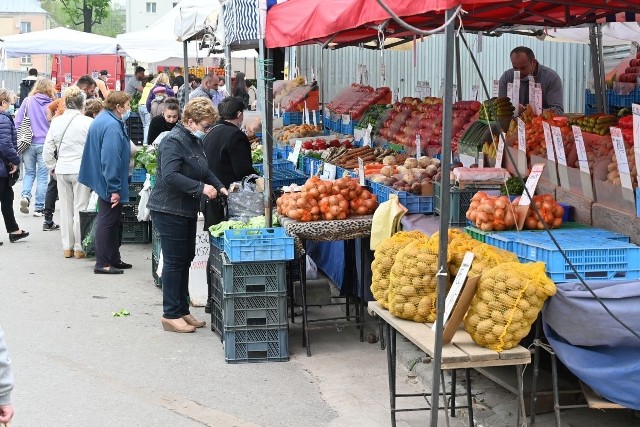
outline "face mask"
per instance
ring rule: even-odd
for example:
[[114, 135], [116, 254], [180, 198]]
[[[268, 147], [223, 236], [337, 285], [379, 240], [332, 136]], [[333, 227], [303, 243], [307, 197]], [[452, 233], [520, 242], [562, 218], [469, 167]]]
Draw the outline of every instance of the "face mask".
[[131, 111], [132, 110], [127, 110], [122, 116], [122, 120], [123, 122], [127, 120], [129, 118]]
[[9, 115], [13, 115], [15, 110], [15, 107], [12, 103], [12, 106], [11, 104], [7, 110], [7, 112]]
[[206, 135], [207, 134], [203, 131], [199, 130], [194, 130], [196, 131], [192, 131], [192, 133], [198, 140], [203, 141]]

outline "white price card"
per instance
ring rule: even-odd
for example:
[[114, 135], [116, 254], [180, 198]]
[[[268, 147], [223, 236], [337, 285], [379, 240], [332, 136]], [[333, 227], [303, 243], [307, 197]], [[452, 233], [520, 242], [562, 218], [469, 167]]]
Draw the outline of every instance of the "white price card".
[[484, 169], [484, 155], [483, 153], [479, 153], [479, 156], [477, 160], [478, 168], [482, 169], [483, 167]]
[[535, 84], [534, 93], [534, 110], [537, 116], [543, 113], [542, 89], [541, 84], [537, 83]]
[[535, 108], [535, 87], [536, 85], [533, 76], [529, 76], [528, 87], [528, 104]]
[[65, 82], [67, 83], [71, 83], [72, 81], [72, 77], [71, 73], [65, 73]]
[[492, 89], [492, 97], [498, 97], [499, 95], [499, 84], [500, 84], [499, 80], [493, 80]]
[[[510, 101], [513, 105], [513, 83], [507, 83], [507, 96], [510, 100]], [[516, 108], [516, 113], [517, 111], [517, 107], [514, 103], [514, 105]]]
[[99, 72], [97, 71], [93, 71], [92, 74], [92, 78], [95, 80], [99, 78]]
[[364, 137], [365, 130], [362, 128], [354, 128], [354, 141], [363, 141]]
[[372, 146], [371, 133], [372, 135], [372, 125], [368, 124], [366, 129], [364, 130], [363, 141], [363, 146]]
[[518, 128], [518, 150], [523, 152], [526, 153], [526, 125], [522, 119], [518, 118], [517, 120]]
[[330, 110], [326, 107], [324, 107], [324, 116], [326, 119], [330, 119], [331, 115], [330, 114]]
[[276, 113], [276, 117], [280, 118], [281, 108], [280, 103], [279, 104], [278, 102], [277, 107], [275, 111]]
[[553, 137], [555, 151], [558, 164], [565, 166], [567, 166], [566, 156], [564, 146], [564, 144], [560, 128], [555, 126], [551, 126], [552, 137]]
[[519, 109], [520, 101], [520, 71], [514, 71], [514, 73], [513, 88], [511, 101], [517, 112], [520, 113]]
[[553, 139], [550, 126], [548, 122], [543, 122], [543, 128], [546, 147], [547, 155], [548, 160], [555, 162], [556, 161], [555, 157]]
[[363, 186], [365, 185], [365, 177], [364, 162], [362, 158], [358, 156], [358, 162], [359, 182], [362, 187]]
[[432, 95], [430, 83], [427, 81], [425, 86], [424, 89], [424, 96], [427, 97], [431, 97]]
[[[447, 322], [454, 308], [460, 294], [465, 281], [472, 264], [475, 254], [472, 252], [466, 252], [461, 265], [448, 293], [446, 297], [443, 324]], [[435, 331], [436, 325], [435, 321], [431, 329]]]
[[500, 168], [502, 165], [504, 153], [504, 151], [506, 136], [504, 132], [501, 132], [499, 137], [498, 140], [498, 145], [496, 155], [496, 167]]
[[457, 92], [457, 85], [453, 85], [452, 95], [453, 93], [452, 101], [453, 103], [457, 102], [457, 97], [458, 99]]
[[634, 151], [635, 159], [639, 177], [640, 179], [640, 104], [632, 104], [633, 122], [633, 131], [634, 147]]
[[443, 98], [444, 96], [444, 79], [441, 79], [440, 87], [439, 92], [438, 98]]
[[585, 173], [590, 174], [587, 154], [585, 145], [581, 129], [579, 126], [573, 125], [572, 128], [576, 145], [577, 154], [579, 165], [580, 170]]
[[470, 100], [477, 100], [479, 90], [479, 86], [477, 85], [472, 85], [471, 96]]
[[336, 176], [336, 166], [331, 164], [325, 163], [323, 167], [323, 172], [321, 178], [321, 179], [326, 180], [331, 180], [331, 181], [335, 180]]
[[116, 80], [115, 85], [115, 91], [121, 91], [121, 84], [120, 80]]
[[316, 126], [318, 125], [317, 120], [317, 116], [316, 111], [311, 111], [309, 112], [312, 118], [313, 125]]
[[342, 114], [342, 123], [343, 125], [347, 125], [351, 123], [351, 119], [350, 115], [346, 114]]
[[[542, 164], [535, 164], [532, 168], [528, 178], [525, 184], [526, 189], [527, 189], [529, 194], [533, 195], [537, 186], [539, 180], [542, 174], [545, 165], [541, 163]], [[519, 204], [521, 206], [529, 206], [531, 201], [526, 191], [524, 191], [520, 199]]]
[[418, 158], [422, 157], [421, 144], [421, 138], [419, 133], [416, 133], [415, 140], [416, 154], [416, 158]]
[[300, 154], [302, 144], [302, 140], [297, 139], [295, 143], [294, 149], [288, 156], [287, 160], [291, 162], [295, 165], [299, 164], [298, 163], [298, 159]]
[[311, 161], [310, 164], [310, 171], [309, 175], [312, 176], [314, 176], [316, 172], [315, 167], [316, 167], [316, 163], [313, 161]]
[[422, 98], [423, 96], [423, 89], [421, 83], [422, 83], [421, 81], [417, 81], [416, 83], [415, 90], [415, 96], [418, 98]]
[[303, 113], [304, 119], [304, 124], [310, 125], [308, 112], [306, 101], [304, 102]]
[[611, 137], [616, 158], [622, 187], [633, 189], [632, 184], [630, 170], [628, 160], [621, 129], [617, 127], [610, 127]]

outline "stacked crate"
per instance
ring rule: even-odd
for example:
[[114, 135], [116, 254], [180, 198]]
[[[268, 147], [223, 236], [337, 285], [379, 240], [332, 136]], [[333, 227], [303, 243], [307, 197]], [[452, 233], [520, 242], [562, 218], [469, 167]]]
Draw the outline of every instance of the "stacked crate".
[[[140, 178], [140, 172], [137, 173], [135, 168], [129, 188], [129, 201], [123, 204], [123, 215], [122, 244], [131, 243], [137, 243], [146, 244], [150, 242], [150, 225], [148, 221], [138, 221], [138, 207], [140, 200], [140, 192], [143, 188], [144, 178]], [[146, 177], [146, 171], [143, 175]]]
[[225, 352], [225, 360], [229, 363], [275, 361], [288, 361], [288, 339], [286, 273], [286, 260], [293, 259], [293, 238], [286, 236], [281, 228], [262, 229], [226, 230], [224, 238], [211, 238], [210, 261], [211, 305], [211, 328], [220, 335], [224, 342]]
[[132, 141], [137, 145], [142, 145], [144, 138], [144, 132], [142, 120], [138, 113], [132, 112], [126, 121], [126, 125], [129, 138]]

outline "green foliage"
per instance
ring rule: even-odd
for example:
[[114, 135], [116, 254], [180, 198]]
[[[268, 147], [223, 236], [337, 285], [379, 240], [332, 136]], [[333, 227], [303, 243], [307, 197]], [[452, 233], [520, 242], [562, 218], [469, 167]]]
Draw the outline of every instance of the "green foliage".
[[[41, 7], [52, 15], [52, 19], [59, 25], [86, 32], [114, 36], [124, 31], [124, 10], [118, 6], [112, 9], [111, 0], [41, 0]], [[107, 21], [113, 11], [116, 12], [116, 22], [111, 22], [108, 28], [102, 28], [103, 31], [94, 31], [94, 28]]]
[[156, 175], [157, 169], [157, 159], [156, 150], [151, 146], [147, 146], [139, 149], [134, 156], [134, 168], [144, 168], [151, 175]]
[[513, 195], [517, 196], [522, 194], [525, 186], [525, 182], [521, 178], [517, 177], [512, 177], [507, 180], [505, 185], [501, 186], [500, 191], [502, 195]]

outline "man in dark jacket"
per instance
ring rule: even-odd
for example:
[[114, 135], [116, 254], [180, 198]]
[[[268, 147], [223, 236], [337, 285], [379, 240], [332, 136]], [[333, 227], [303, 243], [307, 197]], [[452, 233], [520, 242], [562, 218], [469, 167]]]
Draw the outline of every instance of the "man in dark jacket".
[[38, 76], [38, 72], [36, 68], [31, 68], [28, 72], [28, 76], [23, 79], [20, 84], [20, 96], [19, 103], [21, 104], [23, 100], [27, 98], [36, 81]]
[[244, 105], [243, 101], [237, 98], [227, 97], [220, 102], [218, 109], [220, 120], [209, 132], [204, 139], [204, 148], [210, 170], [215, 174], [225, 187], [249, 175], [256, 173], [252, 166], [251, 147], [247, 135], [238, 128], [242, 124]]

